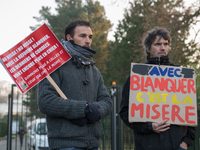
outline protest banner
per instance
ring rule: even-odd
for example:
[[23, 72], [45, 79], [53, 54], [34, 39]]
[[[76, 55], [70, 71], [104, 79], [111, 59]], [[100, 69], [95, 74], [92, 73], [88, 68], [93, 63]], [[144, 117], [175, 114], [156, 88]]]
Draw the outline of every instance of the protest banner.
[[12, 48], [0, 56], [1, 63], [10, 75], [22, 93], [26, 92], [46, 77], [54, 86], [59, 93], [63, 98], [68, 99], [63, 94], [55, 83], [48, 74], [50, 74], [62, 65], [68, 61], [71, 57], [67, 52], [53, 33], [46, 24], [44, 24], [27, 37]]
[[193, 68], [187, 68], [170, 66], [141, 64], [133, 63], [131, 65], [130, 89], [129, 108], [129, 122], [159, 122], [164, 120], [168, 120], [168, 123], [173, 124], [182, 125], [197, 126], [196, 86], [195, 81], [195, 72]]

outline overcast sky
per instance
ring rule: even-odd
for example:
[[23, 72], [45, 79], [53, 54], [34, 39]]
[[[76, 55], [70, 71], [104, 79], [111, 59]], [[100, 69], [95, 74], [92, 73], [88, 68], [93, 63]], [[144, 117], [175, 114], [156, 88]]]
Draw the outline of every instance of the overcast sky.
[[[2, 54], [10, 49], [30, 34], [32, 33], [32, 32], [29, 27], [32, 26], [36, 25], [38, 23], [34, 18], [33, 20], [33, 16], [39, 17], [39, 10], [40, 10], [42, 6], [48, 6], [52, 7], [52, 12], [55, 12], [54, 7], [55, 9], [56, 5], [55, 0], [0, 0], [0, 21], [1, 19], [0, 28], [0, 54]], [[110, 20], [113, 25], [112, 31], [109, 33], [108, 38], [110, 40], [114, 40], [113, 35], [118, 23], [118, 20], [121, 20], [123, 17], [124, 10], [128, 5], [127, 0], [118, 0], [118, 3], [113, 4], [111, 3], [117, 1], [115, 0], [99, 0], [102, 6], [103, 5], [104, 6], [106, 13], [107, 18]], [[0, 64], [0, 80], [5, 80], [9, 81], [13, 83], [11, 78], [4, 68]], [[187, 3], [189, 3], [196, 0], [187, 0]]]
[[[10, 49], [30, 34], [32, 33], [31, 29], [28, 27], [36, 25], [38, 23], [34, 18], [33, 20], [33, 16], [39, 17], [39, 10], [40, 10], [42, 6], [48, 6], [52, 7], [52, 12], [55, 13], [55, 9], [54, 9], [57, 5], [56, 6], [55, 0], [0, 0], [0, 18], [1, 22], [0, 27], [0, 39], [1, 43], [0, 48], [0, 54], [2, 54]], [[108, 19], [110, 19], [112, 24], [114, 24], [112, 30], [109, 34], [108, 38], [109, 40], [113, 40], [114, 39], [112, 35], [114, 34], [114, 28], [116, 28], [119, 18], [120, 20], [123, 16], [123, 10], [127, 5], [129, 3], [124, 3], [126, 2], [122, 0], [120, 3], [111, 4], [116, 0], [100, 0], [101, 5], [103, 5], [106, 11], [106, 15]], [[0, 80], [6, 80], [12, 82], [11, 78], [4, 68], [0, 64]], [[122, 5], [123, 7], [118, 7], [120, 6], [118, 5]]]

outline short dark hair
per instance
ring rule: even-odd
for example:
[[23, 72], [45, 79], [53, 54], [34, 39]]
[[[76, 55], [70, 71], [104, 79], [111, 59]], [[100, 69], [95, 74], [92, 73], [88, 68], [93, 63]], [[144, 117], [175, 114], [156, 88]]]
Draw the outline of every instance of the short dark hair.
[[158, 36], [161, 38], [164, 38], [166, 41], [167, 39], [170, 46], [171, 40], [170, 32], [165, 28], [159, 27], [154, 27], [154, 28], [148, 31], [146, 36], [144, 37], [143, 42], [144, 50], [145, 50], [147, 55], [149, 54], [148, 52], [150, 49], [153, 42], [155, 41], [157, 35]]
[[65, 40], [67, 41], [66, 35], [67, 36], [69, 33], [73, 38], [74, 34], [74, 31], [77, 26], [86, 26], [92, 28], [92, 26], [88, 21], [82, 20], [76, 20], [72, 22], [67, 25], [65, 29]]

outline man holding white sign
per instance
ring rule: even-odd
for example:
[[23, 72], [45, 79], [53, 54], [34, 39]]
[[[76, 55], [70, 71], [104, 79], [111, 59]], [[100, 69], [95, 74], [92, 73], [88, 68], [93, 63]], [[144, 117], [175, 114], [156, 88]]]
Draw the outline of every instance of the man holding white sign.
[[98, 69], [94, 66], [95, 62], [91, 59], [95, 53], [95, 51], [91, 49], [92, 38], [93, 36], [90, 23], [86, 21], [76, 20], [68, 25], [65, 30], [65, 41], [61, 42], [64, 47], [73, 58], [63, 65], [50, 75], [52, 78], [67, 98], [67, 100], [59, 96], [55, 88], [45, 79], [39, 84], [38, 95], [38, 104], [40, 111], [46, 115], [48, 131], [48, 140], [50, 149], [55, 150], [97, 150], [100, 145], [99, 139], [103, 134], [103, 129], [101, 125], [100, 119], [108, 116], [111, 111], [112, 106], [112, 102], [103, 81], [103, 79]]
[[[130, 94], [130, 89], [134, 89], [134, 87], [131, 87], [130, 84], [131, 77], [129, 76], [126, 81], [123, 88], [120, 115], [121, 118], [127, 126], [134, 130], [135, 147], [133, 148], [136, 150], [184, 150], [191, 146], [192, 142], [195, 138], [196, 134], [196, 128], [194, 127], [176, 125], [168, 124], [168, 119], [164, 120], [160, 122], [133, 122], [129, 120], [130, 116], [129, 110], [130, 108], [129, 104]], [[168, 55], [170, 48], [169, 46], [171, 41], [170, 37], [170, 33], [164, 28], [156, 27], [149, 31], [144, 39], [143, 45], [147, 55], [147, 60], [145, 64], [159, 65], [176, 66], [169, 61]], [[146, 115], [149, 117], [150, 108], [151, 107], [146, 107]], [[131, 101], [136, 101], [135, 98]]]

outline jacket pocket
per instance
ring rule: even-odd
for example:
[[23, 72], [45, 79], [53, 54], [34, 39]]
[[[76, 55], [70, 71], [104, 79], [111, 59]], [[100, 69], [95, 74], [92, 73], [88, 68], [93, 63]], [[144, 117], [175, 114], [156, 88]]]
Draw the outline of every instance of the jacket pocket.
[[95, 137], [100, 138], [104, 133], [103, 128], [100, 121], [96, 121], [98, 122], [95, 122], [94, 126], [93, 131]]
[[87, 133], [87, 127], [86, 125], [81, 127], [75, 124], [73, 124], [68, 120], [64, 120], [63, 123], [62, 127], [60, 131], [61, 137], [72, 137], [70, 138], [77, 137], [82, 137], [86, 135]]

